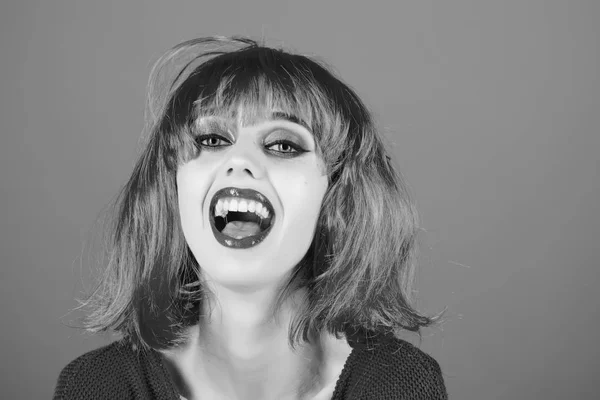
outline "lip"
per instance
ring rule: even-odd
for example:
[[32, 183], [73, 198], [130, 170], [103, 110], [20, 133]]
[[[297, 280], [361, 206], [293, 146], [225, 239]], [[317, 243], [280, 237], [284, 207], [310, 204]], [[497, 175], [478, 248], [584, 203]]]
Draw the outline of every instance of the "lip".
[[[245, 188], [227, 187], [219, 190], [212, 197], [209, 207], [209, 216], [211, 228], [215, 237], [219, 243], [226, 247], [240, 249], [246, 249], [257, 245], [265, 239], [274, 225], [276, 217], [273, 206], [267, 197], [261, 193], [253, 189]], [[272, 218], [270, 226], [262, 232], [255, 235], [239, 239], [233, 238], [222, 233], [216, 228], [214, 211], [217, 201], [223, 197], [238, 197], [258, 201], [267, 207]]]

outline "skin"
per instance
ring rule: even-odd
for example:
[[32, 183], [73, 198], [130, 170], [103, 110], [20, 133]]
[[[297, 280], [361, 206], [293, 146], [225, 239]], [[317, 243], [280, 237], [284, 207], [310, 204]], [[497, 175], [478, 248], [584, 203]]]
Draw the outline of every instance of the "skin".
[[[279, 118], [261, 120], [251, 125], [241, 125], [240, 120], [230, 121], [209, 117], [199, 119], [199, 144], [202, 149], [197, 157], [180, 166], [177, 173], [178, 199], [182, 228], [189, 247], [199, 263], [211, 293], [199, 324], [188, 331], [190, 339], [186, 345], [165, 353], [175, 380], [187, 399], [330, 399], [336, 381], [350, 350], [346, 342], [324, 335], [316, 340], [314, 345], [303, 345], [293, 352], [288, 343], [288, 327], [294, 311], [306, 293], [299, 291], [285, 302], [275, 320], [270, 313], [278, 288], [306, 253], [314, 235], [317, 220], [328, 182], [313, 136], [303, 125]], [[274, 207], [276, 218], [270, 234], [257, 246], [247, 249], [232, 249], [219, 244], [214, 237], [209, 223], [209, 206], [213, 193], [228, 186], [255, 189], [268, 197]]]

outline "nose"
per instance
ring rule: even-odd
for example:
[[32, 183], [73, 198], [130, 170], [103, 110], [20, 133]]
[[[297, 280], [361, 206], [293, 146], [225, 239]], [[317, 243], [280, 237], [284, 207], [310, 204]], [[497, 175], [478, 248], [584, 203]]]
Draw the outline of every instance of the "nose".
[[229, 157], [224, 164], [224, 171], [227, 177], [232, 177], [245, 178], [250, 177], [256, 179], [260, 179], [265, 175], [264, 167], [261, 162], [259, 155], [253, 153], [250, 149], [244, 148], [240, 148], [231, 152]]

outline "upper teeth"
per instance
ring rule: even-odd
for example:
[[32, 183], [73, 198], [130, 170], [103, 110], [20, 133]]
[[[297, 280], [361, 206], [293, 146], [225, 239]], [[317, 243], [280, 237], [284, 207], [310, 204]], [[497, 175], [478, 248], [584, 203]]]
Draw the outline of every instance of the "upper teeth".
[[267, 208], [260, 202], [252, 200], [241, 198], [222, 198], [217, 201], [215, 208], [215, 216], [226, 216], [229, 211], [238, 212], [253, 212], [262, 218], [266, 218], [269, 216], [269, 212]]

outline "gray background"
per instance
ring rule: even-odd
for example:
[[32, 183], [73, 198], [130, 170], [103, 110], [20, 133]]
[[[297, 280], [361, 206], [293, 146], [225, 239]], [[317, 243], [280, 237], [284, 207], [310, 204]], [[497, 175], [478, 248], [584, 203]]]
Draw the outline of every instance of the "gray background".
[[65, 315], [76, 305], [74, 298], [89, 281], [90, 261], [83, 243], [93, 236], [93, 222], [127, 178], [139, 148], [145, 85], [151, 62], [170, 46], [187, 38], [212, 34], [240, 34], [266, 38], [268, 43], [323, 57], [351, 84], [372, 108], [395, 145], [392, 150], [413, 191], [423, 218], [421, 267], [418, 282], [421, 308], [434, 313], [448, 306], [447, 321], [440, 327], [425, 331], [421, 348], [433, 355], [442, 366], [451, 399], [539, 399], [592, 398], [600, 367], [598, 344], [600, 298], [597, 294], [600, 226], [600, 96], [598, 76], [600, 2], [594, 1], [346, 1], [213, 1], [18, 1], [0, 5], [0, 219], [2, 351], [0, 398], [50, 398], [59, 370], [71, 359], [109, 340], [85, 337], [65, 326], [76, 314]]

